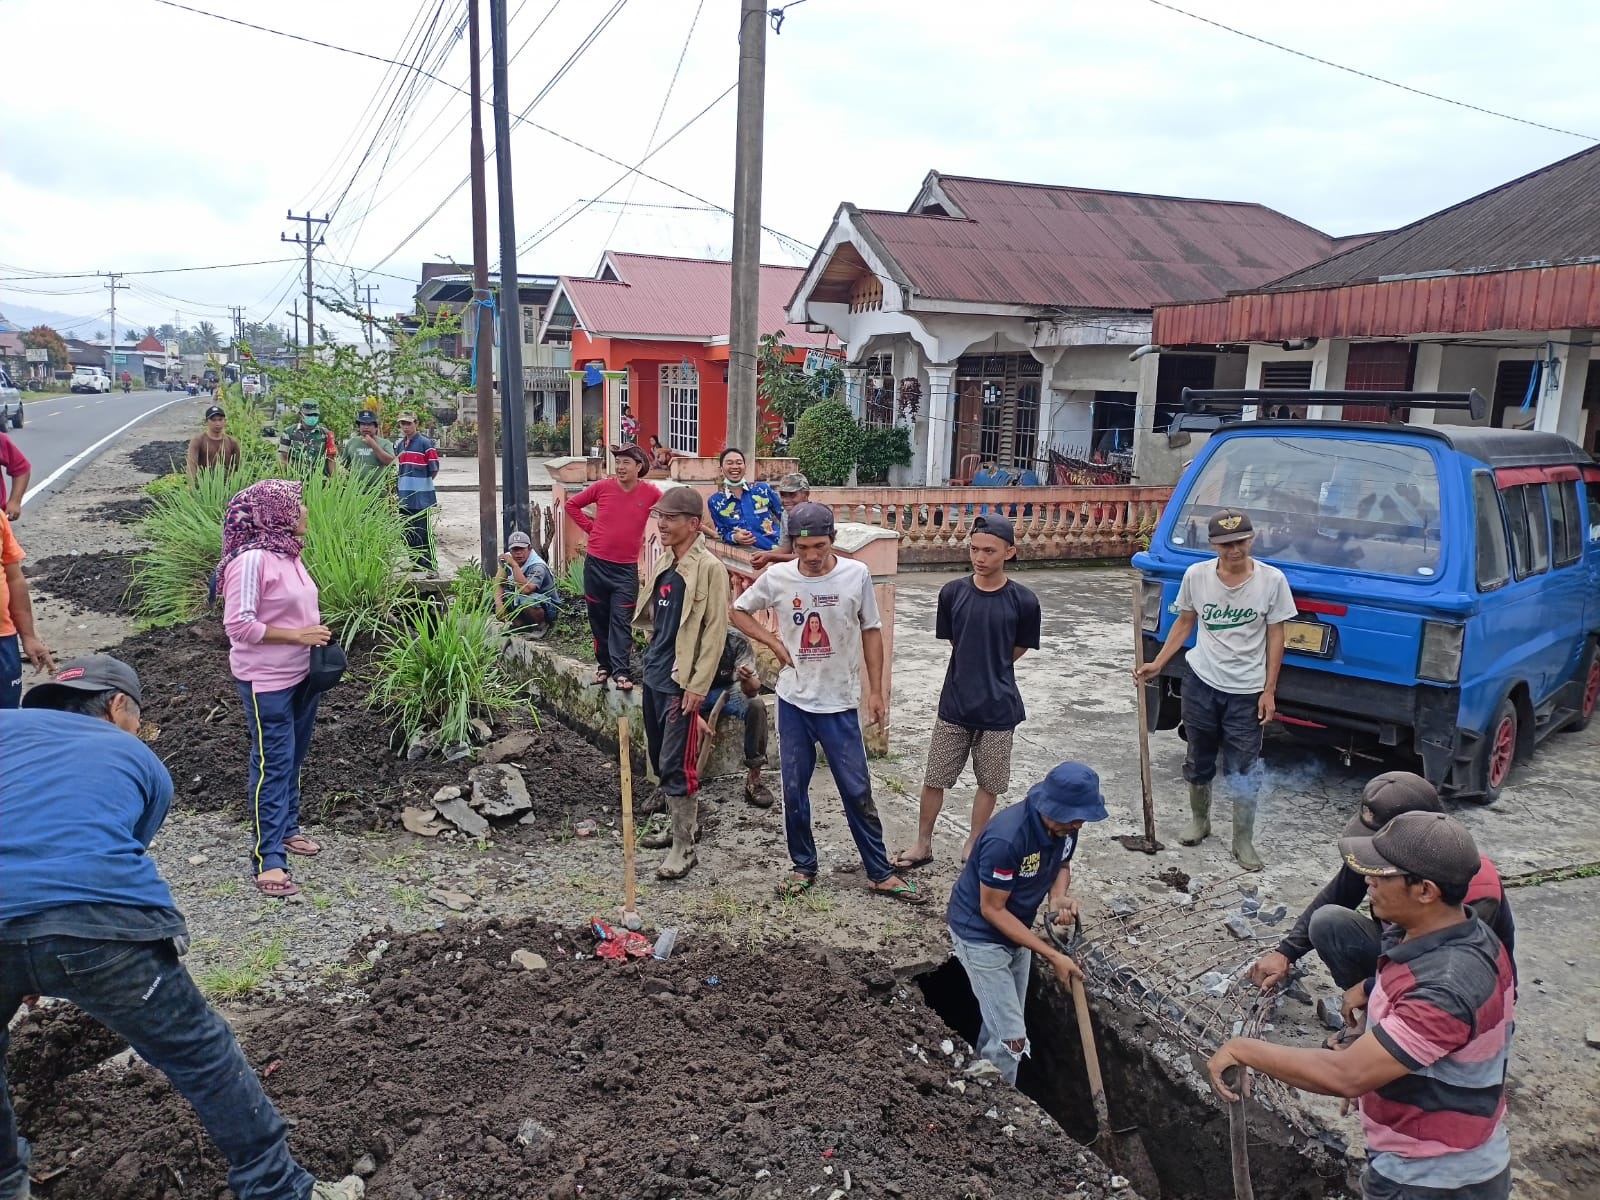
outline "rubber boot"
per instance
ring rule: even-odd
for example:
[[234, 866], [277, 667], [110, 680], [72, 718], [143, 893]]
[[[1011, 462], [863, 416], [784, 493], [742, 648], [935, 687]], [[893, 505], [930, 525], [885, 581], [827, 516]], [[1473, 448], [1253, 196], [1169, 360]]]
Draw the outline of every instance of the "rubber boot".
[[1239, 865], [1246, 871], [1260, 871], [1265, 866], [1255, 851], [1252, 838], [1257, 808], [1257, 796], [1239, 796], [1234, 798], [1233, 813], [1233, 832], [1232, 853]]
[[640, 847], [650, 849], [664, 849], [672, 844], [671, 821], [663, 815], [656, 815], [648, 819], [639, 838]]
[[673, 795], [668, 797], [668, 805], [672, 820], [672, 846], [666, 858], [658, 868], [656, 877], [666, 880], [680, 879], [686, 876], [697, 863], [694, 841], [697, 829], [698, 796], [679, 796]]
[[1197, 845], [1210, 835], [1211, 829], [1209, 818], [1211, 806], [1211, 782], [1199, 783], [1190, 782], [1189, 795], [1192, 820], [1178, 836], [1180, 844], [1188, 846]]

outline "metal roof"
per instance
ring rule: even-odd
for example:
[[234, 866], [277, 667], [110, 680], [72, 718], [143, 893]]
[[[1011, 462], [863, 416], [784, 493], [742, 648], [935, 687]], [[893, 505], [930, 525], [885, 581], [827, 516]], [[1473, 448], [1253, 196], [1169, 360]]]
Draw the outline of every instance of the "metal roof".
[[948, 176], [933, 172], [921, 195], [935, 191], [960, 215], [936, 215], [949, 207], [929, 202], [932, 213], [861, 210], [856, 217], [907, 276], [916, 292], [928, 299], [1118, 310], [1147, 310], [1157, 303], [1194, 300], [1259, 286], [1328, 255], [1336, 247], [1334, 238], [1259, 204], [1182, 198]]

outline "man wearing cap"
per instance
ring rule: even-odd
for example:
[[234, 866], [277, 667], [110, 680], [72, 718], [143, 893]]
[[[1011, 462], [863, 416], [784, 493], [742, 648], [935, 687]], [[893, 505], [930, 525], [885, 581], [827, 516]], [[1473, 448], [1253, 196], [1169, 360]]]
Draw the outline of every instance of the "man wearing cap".
[[[636, 615], [640, 584], [638, 564], [653, 506], [662, 498], [662, 490], [642, 478], [648, 467], [648, 455], [637, 446], [612, 445], [614, 475], [596, 480], [565, 502], [565, 513], [587, 537], [583, 574], [584, 594], [597, 664], [594, 684], [603, 687], [613, 679], [619, 691], [630, 692], [635, 685], [631, 675], [632, 627]], [[596, 511], [592, 517], [587, 510], [592, 505]]]
[[[812, 828], [809, 786], [816, 764], [816, 748], [820, 743], [844, 805], [848, 826], [866, 872], [870, 893], [915, 904], [926, 898], [897, 875], [889, 862], [868, 770], [859, 709], [865, 703], [867, 722], [880, 724], [887, 714], [883, 682], [884, 651], [881, 619], [869, 570], [861, 563], [835, 554], [833, 511], [822, 504], [796, 505], [790, 514], [789, 533], [795, 560], [768, 567], [735, 602], [732, 622], [746, 636], [767, 646], [783, 665], [777, 681], [780, 764], [787, 844], [793, 868], [780, 889], [787, 896], [798, 896], [814, 886], [820, 865]], [[753, 615], [768, 610], [776, 612], [776, 634]], [[860, 665], [865, 659], [868, 681], [864, 694], [860, 679]]]
[[[1342, 864], [1336, 875], [1322, 888], [1277, 947], [1257, 960], [1250, 969], [1250, 979], [1265, 991], [1285, 979], [1293, 963], [1315, 948], [1337, 986], [1345, 992], [1344, 1008], [1348, 1025], [1352, 1011], [1365, 1008], [1379, 956], [1386, 942], [1400, 938], [1400, 929], [1356, 912], [1367, 893], [1364, 877], [1347, 864]], [[1366, 784], [1359, 810], [1346, 827], [1343, 836], [1351, 838], [1374, 834], [1396, 817], [1407, 812], [1444, 812], [1436, 787], [1420, 776], [1410, 772], [1390, 771], [1376, 776]], [[1515, 961], [1515, 929], [1510, 905], [1496, 867], [1485, 855], [1469, 885], [1465, 903], [1495, 934]]]
[[809, 502], [811, 487], [806, 476], [798, 471], [783, 475], [776, 486], [784, 512], [782, 534], [773, 549], [759, 552], [751, 556], [754, 567], [762, 568], [776, 562], [792, 561], [795, 556], [789, 548], [788, 514], [796, 505]]
[[662, 879], [682, 879], [696, 864], [695, 842], [698, 811], [699, 712], [712, 685], [724, 645], [730, 587], [726, 567], [705, 547], [701, 534], [706, 512], [705, 503], [695, 488], [683, 484], [669, 489], [651, 506], [663, 551], [653, 564], [637, 605], [638, 620], [652, 630], [643, 661], [643, 708], [648, 750], [671, 817], [672, 848], [656, 873]]
[[557, 583], [551, 569], [532, 548], [530, 535], [515, 530], [507, 539], [507, 551], [502, 554], [494, 582], [494, 598], [497, 615], [504, 619], [509, 615], [513, 629], [542, 638], [561, 611]]
[[356, 416], [356, 432], [346, 439], [340, 450], [340, 463], [348, 470], [357, 475], [370, 476], [384, 473], [397, 457], [394, 443], [380, 436], [377, 416], [371, 409], [361, 409]]
[[439, 470], [439, 458], [434, 443], [420, 432], [415, 412], [403, 411], [396, 416], [401, 437], [395, 447], [398, 466], [397, 488], [400, 506], [405, 519], [405, 537], [417, 567], [432, 572], [435, 562], [429, 523], [429, 510], [437, 504], [434, 482]]
[[1249, 515], [1237, 509], [1221, 509], [1210, 518], [1207, 535], [1216, 557], [1193, 564], [1184, 573], [1177, 598], [1178, 615], [1158, 656], [1134, 671], [1141, 684], [1157, 676], [1197, 629], [1195, 646], [1187, 653], [1181, 688], [1181, 721], [1188, 748], [1182, 773], [1189, 784], [1192, 821], [1178, 836], [1183, 845], [1197, 845], [1209, 835], [1212, 789], [1219, 753], [1234, 801], [1232, 854], [1243, 869], [1259, 870], [1264, 866], [1252, 843], [1259, 784], [1251, 776], [1261, 751], [1263, 726], [1276, 716], [1275, 693], [1284, 650], [1284, 623], [1295, 616], [1297, 609], [1284, 574], [1274, 566], [1252, 559], [1253, 526]]
[[227, 1024], [206, 1002], [179, 958], [189, 944], [186, 923], [147, 849], [166, 817], [174, 793], [170, 775], [159, 759], [138, 737], [142, 696], [138, 675], [119, 659], [98, 655], [69, 661], [53, 681], [31, 688], [20, 711], [0, 711], [0, 812], [6, 835], [0, 842], [0, 878], [6, 882], [0, 905], [0, 1196], [28, 1196], [29, 1145], [20, 1132], [3, 1069], [11, 1019], [28, 998], [44, 994], [66, 999], [122, 1037], [188, 1100], [228, 1165], [228, 1184], [239, 1200], [358, 1200], [365, 1187], [354, 1175], [338, 1183], [318, 1182], [289, 1155], [286, 1124], [266, 1095]]
[[1029, 790], [1022, 804], [1011, 806], [990, 821], [978, 838], [952, 892], [947, 910], [947, 923], [955, 953], [967, 973], [982, 1016], [976, 1053], [996, 1066], [1006, 1081], [1014, 1085], [1021, 1060], [1029, 1051], [1024, 1012], [1033, 952], [1044, 956], [1064, 984], [1082, 972], [1074, 960], [1031, 930], [1041, 904], [1046, 904], [1046, 920], [1070, 930], [1076, 920], [1077, 904], [1069, 895], [1072, 860], [1082, 826], [1108, 816], [1096, 772], [1082, 764], [1065, 761]]
[[1463, 902], [1483, 860], [1466, 829], [1446, 814], [1414, 811], [1396, 816], [1375, 835], [1341, 838], [1339, 849], [1347, 866], [1364, 877], [1374, 917], [1404, 931], [1379, 957], [1365, 1032], [1343, 1049], [1290, 1048], [1251, 1038], [1230, 1038], [1207, 1063], [1213, 1088], [1224, 1100], [1235, 1100], [1235, 1086], [1222, 1074], [1234, 1065], [1256, 1070], [1298, 1089], [1357, 1100], [1366, 1139], [1367, 1163], [1361, 1182], [1365, 1200], [1503, 1200], [1510, 1195], [1509, 1147], [1504, 1123], [1507, 1058], [1514, 1022], [1515, 980], [1509, 950]]
[[56, 668], [48, 650], [36, 632], [29, 585], [21, 565], [27, 555], [14, 535], [9, 518], [0, 512], [0, 708], [15, 709], [20, 705], [23, 692], [23, 659], [32, 664], [36, 672], [54, 672]]
[[932, 837], [947, 789], [954, 787], [970, 757], [977, 785], [963, 862], [995, 810], [998, 796], [1009, 787], [1014, 729], [1026, 718], [1023, 702], [1016, 683], [1014, 665], [1027, 650], [1039, 648], [1042, 617], [1036, 594], [1007, 577], [1004, 564], [1016, 555], [1014, 527], [1008, 518], [992, 512], [975, 517], [968, 542], [973, 574], [942, 586], [936, 608], [936, 637], [951, 643], [952, 648], [928, 752], [916, 841], [893, 859], [897, 870], [910, 870], [932, 862]]
[[320, 405], [315, 399], [305, 399], [300, 406], [300, 419], [280, 436], [279, 447], [281, 465], [301, 475], [330, 474], [338, 452], [333, 433], [320, 423]]
[[200, 471], [218, 468], [228, 471], [237, 469], [240, 464], [241, 452], [239, 441], [227, 433], [225, 411], [219, 404], [211, 404], [206, 408], [204, 429], [192, 437], [188, 443], [186, 459], [187, 474], [191, 484], [197, 482]]

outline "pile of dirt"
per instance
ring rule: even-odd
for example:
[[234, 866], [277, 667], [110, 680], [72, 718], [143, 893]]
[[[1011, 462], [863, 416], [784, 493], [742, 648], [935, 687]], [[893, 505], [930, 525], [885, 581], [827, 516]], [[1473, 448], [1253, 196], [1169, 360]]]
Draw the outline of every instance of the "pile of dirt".
[[[143, 717], [159, 731], [152, 745], [173, 776], [177, 805], [206, 811], [229, 810], [244, 813], [247, 778], [248, 737], [239, 690], [229, 671], [228, 640], [219, 620], [209, 619], [190, 625], [144, 631], [106, 649], [138, 670], [144, 693]], [[311, 749], [301, 776], [303, 821], [383, 830], [398, 825], [404, 806], [426, 807], [439, 787], [464, 783], [471, 761], [447, 762], [434, 755], [411, 762], [391, 750], [392, 724], [366, 703], [373, 668], [371, 646], [348, 647], [351, 667], [343, 683], [322, 695]], [[517, 732], [527, 747], [504, 761], [521, 768], [533, 805], [526, 825], [510, 825], [512, 830], [552, 829], [578, 816], [604, 817], [621, 811], [617, 763], [550, 715], [539, 717], [524, 709], [501, 714], [493, 726], [496, 739]]]
[[84, 517], [88, 519], [110, 520], [123, 525], [134, 525], [153, 512], [154, 502], [150, 497], [141, 495], [132, 498], [111, 500], [99, 504], [88, 510]]
[[133, 554], [105, 553], [54, 555], [27, 566], [31, 590], [74, 605], [76, 609], [112, 614], [134, 614], [138, 608], [139, 594], [131, 590]]
[[[370, 1155], [372, 1200], [473, 1197], [769, 1198], [782, 1195], [945, 1198], [1077, 1194], [1100, 1200], [1110, 1174], [1019, 1092], [963, 1075], [968, 1054], [920, 997], [872, 957], [788, 944], [759, 952], [718, 944], [680, 946], [669, 961], [610, 962], [593, 957], [593, 938], [536, 924], [489, 921], [399, 937], [361, 982], [365, 997], [298, 999], [253, 1020], [242, 1037], [247, 1056], [294, 1127], [290, 1147], [320, 1177], [339, 1176]], [[67, 1168], [37, 1194], [50, 1200], [218, 1194], [225, 1170], [188, 1107], [155, 1071], [141, 1067], [80, 1073], [31, 1092], [26, 1122], [36, 1174]], [[541, 955], [549, 966], [525, 971], [511, 960], [518, 949]], [[31, 1021], [16, 1032], [19, 1047], [32, 1040]]]
[[158, 476], [186, 470], [188, 442], [183, 440], [159, 440], [147, 443], [129, 452], [128, 460], [135, 468], [145, 473]]

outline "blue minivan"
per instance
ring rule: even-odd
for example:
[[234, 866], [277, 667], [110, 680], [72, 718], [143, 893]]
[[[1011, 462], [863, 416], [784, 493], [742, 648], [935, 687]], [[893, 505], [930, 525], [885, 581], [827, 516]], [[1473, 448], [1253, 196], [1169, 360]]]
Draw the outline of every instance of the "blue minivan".
[[[1257, 530], [1252, 554], [1283, 569], [1297, 602], [1276, 697], [1280, 720], [1291, 731], [1340, 746], [1347, 759], [1362, 743], [1414, 753], [1425, 776], [1447, 793], [1488, 802], [1497, 798], [1515, 762], [1526, 760], [1546, 735], [1588, 725], [1600, 692], [1600, 469], [1576, 444], [1555, 434], [1464, 425], [1400, 423], [1405, 409], [1465, 409], [1481, 420], [1486, 404], [1480, 394], [1187, 390], [1171, 436], [1198, 429], [1212, 434], [1179, 481], [1149, 543], [1132, 561], [1143, 577], [1142, 614], [1146, 659], [1154, 658], [1173, 620], [1176, 594], [1184, 569], [1208, 556], [1206, 521], [1220, 507], [1248, 511]], [[1389, 422], [1239, 418], [1246, 407], [1287, 414], [1286, 404], [1377, 404], [1391, 413]], [[1180, 655], [1148, 687], [1150, 726], [1160, 730], [1178, 726], [1183, 663]]]

